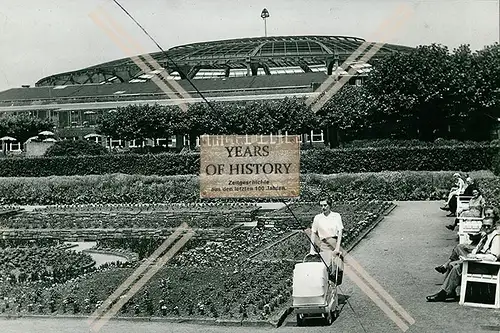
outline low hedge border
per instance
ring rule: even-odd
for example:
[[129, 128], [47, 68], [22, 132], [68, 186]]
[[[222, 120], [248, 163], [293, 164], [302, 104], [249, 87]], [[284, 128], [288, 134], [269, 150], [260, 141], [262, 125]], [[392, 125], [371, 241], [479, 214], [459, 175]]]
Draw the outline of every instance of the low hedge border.
[[[151, 176], [111, 174], [106, 175], [16, 178], [0, 178], [0, 204], [11, 205], [57, 205], [90, 204], [151, 203], [235, 202], [275, 202], [281, 200], [274, 198], [250, 199], [246, 198], [230, 199], [199, 199], [199, 177], [194, 175], [186, 176]], [[367, 173], [345, 173], [329, 175], [307, 174], [301, 175], [301, 193], [298, 201], [316, 201], [323, 193], [328, 193], [335, 201], [366, 200], [398, 201], [425, 200], [440, 200], [445, 198], [453, 181], [452, 176], [454, 171], [395, 171], [391, 172]], [[478, 171], [469, 173], [477, 182], [486, 200], [496, 204], [500, 195], [500, 178], [488, 171]]]
[[[499, 147], [495, 145], [465, 145], [460, 146], [406, 147], [361, 148], [333, 149], [326, 148], [305, 150], [301, 151], [301, 173], [309, 173], [328, 174], [346, 172], [375, 172], [384, 171], [421, 170], [434, 171], [459, 169], [465, 171], [492, 169], [494, 158], [499, 154]], [[97, 156], [78, 156], [23, 158], [8, 158], [0, 159], [0, 177], [35, 177], [89, 175], [100, 175], [117, 173], [147, 175], [158, 175], [162, 176], [199, 174], [200, 165], [199, 160], [199, 153], [186, 153], [180, 154], [166, 153], [155, 155], [151, 154], [147, 155], [129, 154], [119, 155], [113, 154]]]

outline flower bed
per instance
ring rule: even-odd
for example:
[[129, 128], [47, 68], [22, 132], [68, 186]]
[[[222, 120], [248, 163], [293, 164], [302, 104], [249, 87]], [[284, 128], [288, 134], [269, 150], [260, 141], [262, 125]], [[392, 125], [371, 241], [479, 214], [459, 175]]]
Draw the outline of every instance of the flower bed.
[[[263, 263], [234, 272], [234, 269], [183, 267], [164, 267], [136, 294], [124, 306], [117, 315], [122, 316], [171, 316], [213, 318], [266, 319], [290, 296], [290, 286], [293, 267], [290, 263]], [[7, 309], [5, 300], [0, 301], [0, 309], [8, 313], [17, 313], [26, 312], [47, 314], [62, 313], [89, 314], [100, 304], [132, 273], [133, 269], [116, 268], [101, 272], [97, 272], [67, 283], [48, 288], [38, 288], [29, 292], [30, 298], [22, 300], [9, 298], [10, 305]]]
[[227, 213], [213, 211], [209, 212], [195, 212], [185, 211], [168, 213], [162, 212], [137, 213], [125, 212], [115, 212], [114, 214], [104, 213], [66, 213], [62, 212], [54, 213], [27, 212], [13, 216], [0, 217], [0, 227], [7, 229], [126, 229], [130, 228], [143, 229], [168, 229], [178, 227], [182, 222], [186, 222], [191, 228], [228, 228], [233, 226], [238, 223], [247, 222], [252, 220], [252, 216], [246, 216], [237, 212]]
[[[0, 204], [38, 205], [75, 204], [97, 204], [95, 205], [126, 203], [221, 203], [264, 202], [275, 201], [275, 199], [199, 199], [199, 178], [195, 176], [175, 176], [167, 177], [112, 174], [114, 175], [32, 178], [0, 178]], [[316, 201], [321, 194], [328, 193], [336, 200], [440, 200], [444, 198], [453, 182], [452, 177], [453, 172], [401, 171], [403, 172], [392, 172], [323, 175], [309, 174], [301, 175], [300, 201]], [[487, 171], [469, 173], [478, 182], [481, 189], [488, 190], [500, 187], [500, 178]]]
[[9, 247], [0, 249], [0, 283], [14, 284], [28, 282], [39, 281], [53, 283], [58, 283], [66, 281], [91, 270], [94, 262], [90, 256], [84, 254], [55, 247], [21, 247], [11, 248]]
[[[309, 243], [303, 233], [292, 235], [289, 227], [279, 228], [255, 228], [250, 229], [238, 228], [229, 232], [210, 234], [212, 239], [193, 239], [135, 295], [127, 302], [117, 315], [135, 317], [166, 316], [247, 320], [258, 319], [268, 319], [289, 303], [291, 295], [291, 287], [294, 261], [302, 259], [309, 249]], [[0, 287], [0, 310], [7, 313], [72, 314], [90, 315], [135, 269], [139, 263], [125, 269], [115, 265], [107, 265], [87, 274], [80, 274], [70, 280], [52, 285], [35, 282], [27, 282], [16, 285], [9, 289]], [[345, 231], [344, 246], [353, 241], [374, 222], [390, 204], [378, 201], [335, 203], [332, 208], [342, 214]], [[118, 249], [141, 252], [140, 259], [148, 255], [161, 244], [163, 238], [151, 238], [139, 239], [124, 238], [99, 240], [97, 248]], [[310, 225], [311, 217], [321, 211], [316, 203], [295, 203], [290, 207]], [[285, 214], [283, 209], [269, 214], [268, 217], [280, 217]], [[1, 296], [8, 298], [2, 301]]]
[[176, 266], [207, 267], [221, 267], [231, 265], [231, 264], [248, 258], [250, 255], [266, 245], [275, 241], [284, 236], [288, 232], [278, 229], [274, 229], [266, 230], [256, 228], [248, 230], [239, 230], [233, 233], [231, 238], [208, 242], [198, 247], [196, 247], [184, 252], [173, 258], [172, 264]]

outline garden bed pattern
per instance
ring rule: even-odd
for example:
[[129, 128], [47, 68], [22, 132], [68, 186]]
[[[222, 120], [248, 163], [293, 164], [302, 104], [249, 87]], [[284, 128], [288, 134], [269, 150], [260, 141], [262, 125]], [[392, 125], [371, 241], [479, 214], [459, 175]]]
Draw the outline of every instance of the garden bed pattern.
[[[288, 305], [291, 295], [291, 280], [295, 261], [302, 259], [309, 249], [307, 239], [302, 232], [294, 230], [299, 226], [309, 227], [313, 216], [320, 211], [317, 203], [304, 204], [293, 204], [291, 208], [301, 221], [299, 225], [290, 223], [290, 216], [286, 216], [283, 209], [266, 214], [265, 225], [274, 222], [274, 227], [246, 229], [242, 228], [222, 229], [226, 231], [219, 234], [213, 234], [212, 240], [198, 239], [191, 242], [164, 267], [136, 294], [126, 304], [117, 315], [122, 316], [142, 317], [161, 316], [189, 318], [249, 320], [268, 320]], [[50, 285], [43, 281], [24, 283], [0, 289], [0, 311], [9, 314], [66, 314], [89, 315], [133, 272], [138, 263], [104, 265], [92, 272], [87, 272], [65, 282]], [[378, 219], [391, 204], [378, 201], [334, 204], [333, 210], [342, 214], [345, 230], [344, 245], [351, 243]], [[147, 256], [161, 244], [163, 238], [136, 240], [110, 238], [101, 240], [97, 248], [120, 249], [137, 252], [139, 247], [143, 249], [140, 258]], [[151, 245], [144, 251], [144, 244], [149, 241]]]

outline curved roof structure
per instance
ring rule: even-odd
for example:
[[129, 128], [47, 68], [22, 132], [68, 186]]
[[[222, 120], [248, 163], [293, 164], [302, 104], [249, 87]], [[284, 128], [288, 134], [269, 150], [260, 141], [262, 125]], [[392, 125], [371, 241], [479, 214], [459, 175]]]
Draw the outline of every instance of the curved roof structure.
[[[295, 68], [297, 73], [324, 71], [331, 76], [333, 67], [342, 63], [358, 49], [358, 53], [354, 60], [360, 60], [376, 43], [366, 43], [362, 38], [339, 36], [282, 36], [280, 37], [259, 37], [195, 43], [174, 47], [166, 51], [117, 60], [70, 72], [53, 75], [37, 81], [36, 86], [52, 86], [74, 84], [125, 82], [143, 82], [164, 71], [166, 76], [177, 75], [180, 79], [191, 78], [202, 72], [217, 72], [219, 76], [255, 76], [260, 74], [271, 75], [275, 73], [285, 74], [279, 69], [288, 68]], [[372, 59], [377, 59], [393, 52], [403, 52], [412, 51], [410, 47], [388, 44], [384, 44], [375, 54]]]

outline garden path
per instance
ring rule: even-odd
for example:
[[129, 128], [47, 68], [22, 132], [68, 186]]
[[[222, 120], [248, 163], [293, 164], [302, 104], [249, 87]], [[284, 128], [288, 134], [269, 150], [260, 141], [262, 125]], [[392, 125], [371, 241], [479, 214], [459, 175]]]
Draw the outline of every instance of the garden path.
[[[445, 261], [451, 250], [457, 242], [456, 235], [444, 227], [451, 221], [439, 207], [442, 202], [395, 202], [398, 206], [363, 240], [349, 254], [416, 320], [407, 332], [483, 332], [500, 331], [500, 311], [459, 306], [458, 303], [427, 303], [425, 299], [426, 295], [436, 292], [443, 280], [443, 276], [433, 270], [435, 266]], [[331, 327], [311, 327], [303, 328], [295, 327], [295, 315], [290, 315], [282, 327], [278, 329], [263, 327], [230, 327], [164, 323], [166, 322], [112, 321], [100, 331], [104, 333], [133, 333], [137, 332], [162, 333], [214, 332], [235, 333], [286, 332], [381, 332], [403, 332], [347, 277], [340, 289], [340, 293], [348, 296], [349, 303], [343, 307], [340, 316]], [[26, 333], [39, 332], [86, 333], [90, 330], [85, 319], [43, 319], [23, 318], [16, 320], [0, 320], [3, 333], [21, 332]]]

